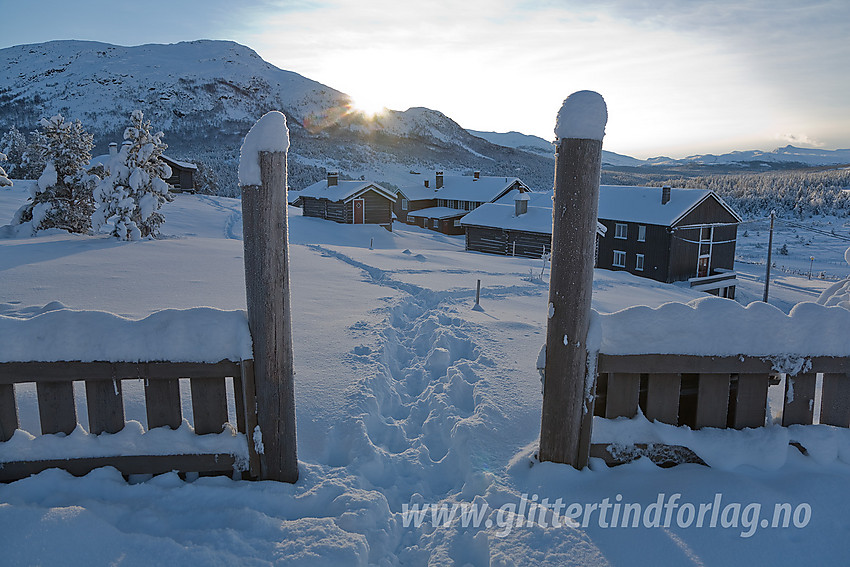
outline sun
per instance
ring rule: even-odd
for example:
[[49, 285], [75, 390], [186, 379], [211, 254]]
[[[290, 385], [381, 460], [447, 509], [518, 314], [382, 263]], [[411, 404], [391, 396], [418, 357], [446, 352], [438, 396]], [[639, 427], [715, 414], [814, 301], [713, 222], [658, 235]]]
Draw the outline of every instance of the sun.
[[377, 97], [365, 95], [359, 95], [352, 98], [351, 103], [352, 111], [361, 113], [369, 117], [370, 117], [384, 113], [387, 109], [383, 102]]

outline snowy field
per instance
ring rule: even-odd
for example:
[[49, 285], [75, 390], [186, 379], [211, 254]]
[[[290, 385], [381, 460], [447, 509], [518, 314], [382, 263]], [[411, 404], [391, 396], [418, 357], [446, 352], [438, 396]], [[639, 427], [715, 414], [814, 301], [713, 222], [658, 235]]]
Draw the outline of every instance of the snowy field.
[[[548, 274], [539, 260], [514, 259], [463, 252], [463, 239], [405, 227], [391, 233], [376, 227], [342, 225], [301, 217], [299, 209], [290, 209], [294, 347], [300, 481], [294, 485], [206, 477], [188, 483], [171, 474], [130, 485], [113, 469], [101, 469], [79, 479], [55, 470], [0, 487], [1, 564], [82, 565], [536, 565], [634, 565], [841, 564], [850, 552], [850, 524], [843, 512], [850, 507], [850, 437], [823, 426], [737, 431], [668, 432], [637, 417], [631, 425], [667, 438], [691, 435], [695, 444], [730, 455], [710, 468], [687, 464], [665, 470], [643, 461], [610, 469], [595, 459], [587, 471], [533, 460], [543, 399], [535, 361], [545, 336]], [[48, 234], [33, 238], [0, 240], [0, 315], [23, 319], [56, 309], [103, 310], [137, 320], [162, 309], [206, 306], [229, 310], [244, 308], [240, 202], [227, 198], [181, 195], [164, 209], [163, 240], [120, 243], [108, 237]], [[639, 503], [645, 509], [678, 492], [681, 511], [720, 499], [730, 512], [699, 527], [664, 526], [610, 527], [597, 514], [584, 517], [587, 525], [559, 525], [528, 516], [529, 502], [594, 504]], [[690, 290], [599, 269], [594, 282], [594, 307], [601, 312], [705, 297]], [[459, 514], [446, 526], [434, 525], [429, 514], [421, 526], [406, 525], [403, 511], [413, 505], [471, 505], [487, 512], [480, 526], [463, 525]], [[798, 301], [811, 300], [832, 282], [782, 272], [772, 289], [783, 311]], [[24, 200], [25, 181], [0, 191], [0, 226]], [[769, 527], [775, 503], [788, 503], [804, 527]], [[751, 285], [746, 274], [739, 295], [760, 296], [759, 267], [753, 263]], [[128, 389], [127, 416], [144, 424], [142, 401]], [[38, 434], [38, 420], [24, 396], [21, 427]], [[616, 434], [623, 421], [598, 423], [597, 440]], [[788, 438], [806, 438], [809, 458], [788, 446]], [[829, 277], [846, 276], [849, 266], [840, 266], [844, 244]], [[472, 310], [477, 279], [482, 282], [481, 311]], [[741, 257], [756, 262], [755, 245], [742, 244]], [[802, 255], [788, 241], [789, 257]], [[816, 270], [827, 270], [826, 252]]]

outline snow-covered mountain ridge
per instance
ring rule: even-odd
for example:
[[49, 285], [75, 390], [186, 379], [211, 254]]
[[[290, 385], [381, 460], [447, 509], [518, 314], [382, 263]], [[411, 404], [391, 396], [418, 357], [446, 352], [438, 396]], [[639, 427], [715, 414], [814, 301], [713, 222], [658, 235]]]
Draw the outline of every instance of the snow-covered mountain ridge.
[[270, 110], [281, 110], [287, 117], [292, 143], [290, 158], [290, 186], [298, 189], [324, 176], [324, 168], [339, 169], [343, 176], [376, 178], [394, 184], [410, 183], [410, 172], [440, 169], [461, 174], [478, 168], [483, 174], [519, 176], [532, 186], [551, 187], [552, 167], [545, 158], [487, 142], [470, 134], [441, 112], [415, 107], [403, 112], [389, 111], [373, 119], [352, 110], [349, 96], [328, 86], [271, 65], [247, 47], [228, 41], [201, 40], [165, 45], [155, 44], [127, 47], [84, 41], [58, 41], [0, 49], [0, 132], [15, 124], [22, 131], [34, 130], [40, 118], [61, 113], [68, 119], [79, 119], [94, 136], [98, 151], [104, 152], [110, 141], [119, 141], [131, 110], [141, 109], [156, 128], [163, 130], [172, 156], [190, 161], [201, 161], [214, 176], [223, 192], [233, 194], [236, 188], [234, 172], [242, 139], [254, 121]]

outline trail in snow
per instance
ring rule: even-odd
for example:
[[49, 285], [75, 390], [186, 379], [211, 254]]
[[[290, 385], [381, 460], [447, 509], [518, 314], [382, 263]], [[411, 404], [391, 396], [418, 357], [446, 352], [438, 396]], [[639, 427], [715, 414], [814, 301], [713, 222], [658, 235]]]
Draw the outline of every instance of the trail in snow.
[[[222, 203], [221, 199], [206, 195], [200, 194], [194, 195], [201, 201], [218, 210], [229, 213], [223, 228], [223, 233], [226, 239], [242, 240], [242, 220], [241, 201], [236, 201], [236, 205], [232, 206], [227, 206]], [[227, 201], [233, 201], [231, 198]]]

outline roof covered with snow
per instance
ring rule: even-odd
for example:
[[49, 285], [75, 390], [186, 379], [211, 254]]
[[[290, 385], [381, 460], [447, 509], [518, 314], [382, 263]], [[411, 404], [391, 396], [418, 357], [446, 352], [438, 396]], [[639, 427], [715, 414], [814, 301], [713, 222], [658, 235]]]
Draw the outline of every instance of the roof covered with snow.
[[[547, 207], [529, 206], [527, 212], [519, 216], [515, 215], [515, 205], [511, 205], [499, 203], [485, 203], [462, 218], [460, 223], [465, 226], [475, 226], [515, 230], [544, 234], [552, 234], [552, 209]], [[597, 233], [604, 235], [606, 231], [605, 227], [597, 221]]]
[[437, 219], [442, 219], [454, 217], [459, 217], [465, 215], [468, 211], [444, 207], [431, 207], [429, 208], [421, 209], [408, 213], [408, 217], [419, 217]]
[[429, 179], [430, 187], [419, 185], [402, 186], [399, 190], [408, 200], [435, 199], [456, 200], [488, 203], [496, 200], [509, 190], [514, 184], [519, 183], [524, 189], [529, 190], [517, 177], [504, 177], [482, 176], [478, 178], [471, 176], [443, 176], [443, 187], [435, 191], [435, 179]]
[[295, 197], [310, 197], [318, 199], [327, 199], [331, 201], [346, 201], [360, 195], [370, 189], [371, 189], [384, 196], [394, 202], [396, 201], [396, 197], [395, 193], [384, 187], [373, 182], [358, 180], [342, 180], [338, 181], [337, 185], [329, 186], [327, 180], [325, 179], [311, 185], [296, 193]]
[[163, 160], [169, 162], [169, 164], [174, 164], [181, 168], [193, 170], [197, 170], [197, 166], [194, 164], [189, 162], [178, 160], [164, 154], [162, 154], [161, 157]]
[[672, 188], [669, 202], [662, 205], [662, 187], [642, 187], [602, 185], [600, 189], [598, 218], [603, 219], [626, 221], [665, 226], [672, 226], [706, 199], [715, 199], [740, 222], [740, 216], [712, 191], [703, 189]]

